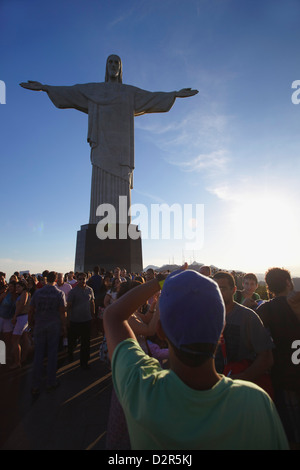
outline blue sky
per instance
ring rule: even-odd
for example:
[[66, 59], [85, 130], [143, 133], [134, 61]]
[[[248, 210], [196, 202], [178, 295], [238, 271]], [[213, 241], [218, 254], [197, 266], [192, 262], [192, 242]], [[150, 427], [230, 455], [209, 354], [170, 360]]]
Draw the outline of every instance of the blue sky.
[[204, 241], [194, 250], [186, 250], [186, 240], [143, 240], [143, 266], [195, 260], [227, 269], [262, 272], [273, 266], [287, 267], [295, 275], [300, 275], [299, 244], [300, 227], [299, 202], [300, 105], [292, 104], [292, 82], [300, 79], [299, 46], [300, 2], [290, 0], [150, 0], [63, 0], [47, 2], [32, 0], [0, 0], [1, 79], [6, 84], [6, 104], [0, 104], [0, 145], [2, 200], [0, 242], [0, 269], [10, 274], [17, 269], [40, 273], [43, 269], [54, 269], [65, 272], [74, 268], [76, 234], [81, 225], [88, 224], [91, 170], [87, 130], [87, 115], [74, 110], [56, 109], [45, 93], [33, 92], [19, 87], [20, 82], [35, 80], [52, 85], [70, 85], [104, 80], [106, 57], [112, 53], [119, 54], [123, 63], [123, 82], [151, 91], [170, 91], [188, 87], [199, 89], [199, 94], [191, 98], [177, 99], [169, 113], [146, 115], [135, 118], [135, 169], [132, 203], [145, 205], [151, 212], [151, 204], [204, 205]]

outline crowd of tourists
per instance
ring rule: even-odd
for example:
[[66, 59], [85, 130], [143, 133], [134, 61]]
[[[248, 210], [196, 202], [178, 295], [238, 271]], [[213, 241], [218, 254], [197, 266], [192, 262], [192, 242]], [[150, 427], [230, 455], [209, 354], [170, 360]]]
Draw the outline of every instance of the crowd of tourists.
[[281, 268], [270, 268], [265, 275], [265, 284], [261, 290], [255, 273], [243, 274], [202, 266], [198, 272], [185, 266], [174, 272], [156, 272], [151, 268], [141, 273], [129, 273], [119, 267], [109, 272], [95, 265], [93, 273], [74, 272], [60, 273], [45, 271], [40, 275], [14, 273], [8, 280], [5, 273], [0, 272], [0, 338], [6, 345], [6, 367], [10, 369], [20, 368], [28, 359], [33, 361], [32, 395], [37, 396], [42, 392], [43, 367], [45, 351], [47, 355], [47, 388], [54, 391], [58, 384], [56, 376], [59, 345], [66, 347], [69, 361], [73, 360], [74, 350], [80, 338], [80, 367], [89, 370], [91, 327], [92, 320], [98, 332], [102, 337], [100, 360], [105, 361], [112, 371], [113, 388], [107, 434], [107, 449], [158, 449], [237, 448], [300, 449], [300, 293], [295, 292], [290, 272]]

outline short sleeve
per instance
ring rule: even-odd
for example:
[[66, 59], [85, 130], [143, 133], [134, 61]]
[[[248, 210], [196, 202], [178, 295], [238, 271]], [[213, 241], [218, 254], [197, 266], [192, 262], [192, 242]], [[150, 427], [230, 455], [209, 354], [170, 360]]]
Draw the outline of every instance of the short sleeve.
[[131, 338], [129, 338], [119, 344], [114, 351], [111, 363], [112, 369], [112, 378], [114, 387], [119, 401], [124, 405], [131, 397], [140, 392], [142, 384], [147, 387], [147, 382], [152, 382], [154, 374], [163, 370], [157, 360], [147, 355], [142, 349], [137, 341]]

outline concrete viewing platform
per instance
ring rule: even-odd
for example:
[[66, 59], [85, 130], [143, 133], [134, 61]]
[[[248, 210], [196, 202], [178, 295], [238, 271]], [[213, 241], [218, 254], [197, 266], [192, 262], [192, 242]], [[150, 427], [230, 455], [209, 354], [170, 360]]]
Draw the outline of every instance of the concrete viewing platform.
[[73, 362], [69, 363], [66, 350], [61, 350], [59, 354], [57, 377], [61, 385], [55, 390], [48, 393], [45, 386], [38, 397], [31, 397], [32, 360], [19, 370], [9, 370], [6, 365], [0, 365], [0, 449], [5, 450], [104, 450], [109, 409], [112, 388], [111, 371], [99, 360], [99, 347], [102, 340], [102, 336], [91, 338], [91, 347], [90, 370], [82, 370], [79, 363], [79, 346], [75, 349]]

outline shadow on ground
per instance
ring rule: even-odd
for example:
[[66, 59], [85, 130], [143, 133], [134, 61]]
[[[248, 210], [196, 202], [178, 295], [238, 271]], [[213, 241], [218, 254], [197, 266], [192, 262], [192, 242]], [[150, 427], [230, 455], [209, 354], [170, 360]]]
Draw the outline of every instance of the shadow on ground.
[[31, 393], [32, 361], [17, 371], [8, 370], [7, 366], [0, 364], [0, 414], [1, 418], [0, 429], [0, 449], [5, 450], [100, 450], [105, 449], [105, 442], [110, 400], [112, 387], [111, 374], [107, 367], [99, 359], [99, 347], [102, 340], [102, 335], [91, 340], [90, 370], [81, 370], [79, 362], [79, 345], [75, 351], [73, 363], [68, 363], [66, 350], [60, 350], [57, 376], [61, 385], [54, 391], [48, 393], [45, 386], [37, 398], [32, 398]]

